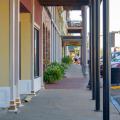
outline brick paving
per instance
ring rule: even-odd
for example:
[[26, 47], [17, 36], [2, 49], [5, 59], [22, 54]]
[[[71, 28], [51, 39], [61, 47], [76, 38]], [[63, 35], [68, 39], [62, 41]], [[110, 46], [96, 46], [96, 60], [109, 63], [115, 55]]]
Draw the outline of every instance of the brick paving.
[[64, 78], [63, 80], [59, 81], [54, 84], [50, 84], [45, 86], [46, 89], [81, 89], [85, 88], [88, 82], [87, 80], [81, 77], [82, 78]]
[[76, 64], [72, 64], [66, 72], [65, 77], [64, 76], [63, 80], [58, 81], [54, 84], [51, 84], [45, 85], [46, 90], [47, 89], [82, 89], [86, 88], [86, 87], [88, 83], [88, 78], [83, 76], [81, 69], [81, 66]]

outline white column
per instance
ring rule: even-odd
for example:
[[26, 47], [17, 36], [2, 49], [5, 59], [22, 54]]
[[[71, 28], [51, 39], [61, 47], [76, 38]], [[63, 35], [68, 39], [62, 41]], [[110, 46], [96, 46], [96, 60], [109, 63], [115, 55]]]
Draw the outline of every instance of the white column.
[[60, 64], [60, 57], [61, 53], [60, 48], [60, 38], [58, 33], [58, 60]]
[[10, 3], [10, 43], [9, 41], [10, 45], [9, 43], [10, 47], [10, 55], [9, 53], [10, 63], [9, 61], [10, 65], [9, 70], [9, 74], [10, 78], [9, 76], [10, 82], [10, 105], [9, 110], [14, 110], [12, 111], [16, 110], [16, 105], [15, 101], [16, 97], [15, 92], [15, 0], [12, 0], [8, 3]]
[[51, 45], [52, 49], [52, 57], [51, 55], [52, 59], [52, 63], [54, 60], [54, 26], [52, 22], [52, 47]]
[[[59, 39], [59, 34], [57, 34], [57, 46], [58, 48], [57, 53], [57, 57], [59, 63], [60, 61], [59, 60], [60, 56], [60, 52]], [[56, 47], [56, 49], [57, 49], [57, 48]]]
[[55, 56], [55, 61], [57, 61], [57, 58], [56, 53], [57, 53], [56, 49], [57, 37], [57, 32], [55, 27], [55, 50], [54, 48]]
[[20, 48], [19, 50], [20, 36], [19, 28], [20, 22], [20, 0], [15, 0], [15, 75], [16, 89], [16, 102], [17, 106], [20, 106], [21, 102], [20, 100], [19, 85], [19, 72], [20, 74], [19, 67], [20, 63], [19, 62], [20, 50], [19, 52]]
[[52, 41], [52, 44], [51, 48], [52, 52], [51, 51], [52, 55], [51, 57], [52, 59], [52, 63], [54, 60], [54, 26], [53, 22], [54, 18], [54, 7], [52, 7], [52, 24], [51, 37], [52, 35], [51, 39], [52, 37], [51, 43]]
[[86, 47], [87, 39], [87, 6], [83, 6], [82, 9], [82, 15], [83, 21], [82, 19], [83, 24], [83, 28], [82, 37], [82, 52], [83, 56], [82, 54], [83, 59], [82, 57], [83, 60], [82, 63], [83, 61], [82, 66], [84, 75], [85, 74], [86, 74], [87, 60], [86, 56], [87, 57], [86, 53], [87, 51], [87, 45]]
[[57, 52], [58, 62], [60, 62], [60, 51], [59, 38], [59, 34], [57, 34], [57, 44], [58, 48]]
[[51, 34], [49, 35], [51, 35], [50, 48], [50, 62], [52, 62], [52, 45], [53, 47], [52, 43], [53, 37], [52, 39], [53, 35], [52, 36], [53, 32], [52, 34], [53, 26], [51, 21], [51, 23], [51, 32], [50, 30]]
[[55, 47], [56, 51], [56, 61], [58, 62], [59, 61], [58, 58], [58, 53], [59, 49], [58, 42], [58, 34], [56, 30], [56, 49]]
[[65, 46], [65, 56], [69, 56], [69, 51], [68, 46]]
[[[40, 69], [41, 81], [41, 88], [44, 89], [44, 85], [43, 74], [43, 35], [42, 33], [42, 37], [41, 41], [42, 39], [41, 43], [41, 47], [40, 52], [41, 58]], [[42, 23], [42, 27], [43, 29], [43, 25]]]
[[62, 43], [61, 36], [59, 34], [59, 39], [60, 51], [60, 63], [62, 59]]
[[53, 51], [54, 61], [55, 63], [56, 57], [56, 50], [55, 52], [56, 49], [55, 48], [56, 44], [55, 46], [56, 42], [56, 28], [54, 26], [54, 38], [53, 45], [54, 43]]
[[53, 24], [52, 36], [52, 63], [54, 60], [54, 26]]
[[33, 2], [32, 7], [32, 19], [31, 32], [31, 93], [34, 94], [35, 94], [34, 87], [34, 0], [31, 2]]

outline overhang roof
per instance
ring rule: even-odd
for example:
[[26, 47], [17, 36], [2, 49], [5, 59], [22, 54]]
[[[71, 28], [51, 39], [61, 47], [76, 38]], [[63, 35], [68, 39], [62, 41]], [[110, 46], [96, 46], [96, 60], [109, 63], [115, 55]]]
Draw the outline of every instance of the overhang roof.
[[65, 41], [79, 41], [83, 38], [81, 36], [77, 36], [65, 35], [67, 36], [62, 36], [62, 40]]
[[48, 6], [71, 6], [71, 7], [73, 6], [76, 7], [74, 6], [79, 7], [83, 5], [89, 5], [89, 1], [91, 0], [39, 0], [41, 4], [41, 5]]
[[63, 46], [80, 46], [81, 45], [81, 41], [65, 41], [67, 42], [63, 42]]
[[82, 31], [82, 27], [68, 27], [67, 31], [69, 32], [67, 33], [81, 33]]
[[81, 6], [64, 6], [64, 8], [63, 6], [64, 10], [81, 10]]

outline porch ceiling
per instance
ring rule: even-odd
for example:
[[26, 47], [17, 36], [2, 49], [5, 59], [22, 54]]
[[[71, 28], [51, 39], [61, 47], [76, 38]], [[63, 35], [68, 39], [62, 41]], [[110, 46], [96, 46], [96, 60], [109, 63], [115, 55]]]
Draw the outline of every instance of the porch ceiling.
[[81, 6], [77, 5], [79, 6], [65, 6], [63, 7], [65, 11], [66, 10], [81, 10]]
[[82, 31], [82, 27], [68, 27], [67, 31], [69, 32], [67, 33], [81, 33]]
[[81, 8], [79, 7], [83, 5], [88, 5], [89, 4], [89, 0], [39, 0], [41, 4], [41, 5], [48, 6], [68, 6], [72, 7], [73, 6], [79, 8], [77, 7]]
[[72, 41], [70, 40], [75, 41], [79, 41], [83, 38], [80, 36], [75, 36], [65, 35], [67, 36], [62, 36], [62, 40], [65, 41]]
[[20, 12], [23, 13], [29, 13], [30, 12], [21, 2], [20, 4]]
[[81, 45], [81, 41], [74, 41], [70, 40], [72, 41], [65, 41], [63, 42], [63, 46], [80, 46]]

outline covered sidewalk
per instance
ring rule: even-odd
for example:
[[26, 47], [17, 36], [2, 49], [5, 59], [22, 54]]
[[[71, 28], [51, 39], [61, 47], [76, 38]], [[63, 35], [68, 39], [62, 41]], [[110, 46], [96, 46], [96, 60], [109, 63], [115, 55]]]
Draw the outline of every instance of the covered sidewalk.
[[[0, 114], [0, 119], [3, 120], [27, 120], [25, 119], [34, 120], [102, 120], [102, 110], [99, 112], [95, 112], [95, 104], [93, 100], [91, 100], [91, 91], [89, 91], [86, 87], [86, 86], [88, 82], [88, 77], [86, 76], [85, 78], [82, 74], [82, 71], [80, 65], [73, 64], [73, 66], [72, 64], [66, 72], [65, 77], [65, 78], [59, 82], [53, 85], [46, 86], [47, 89], [43, 90], [40, 91], [37, 95], [38, 96], [33, 97], [31, 102], [30, 103], [26, 103], [23, 105], [25, 106], [20, 108], [20, 111], [18, 111], [18, 114], [12, 113], [5, 111]], [[114, 105], [110, 104], [110, 116], [111, 120], [119, 120], [120, 118], [120, 116], [113, 106]], [[102, 93], [101, 95], [101, 100], [102, 98]], [[102, 105], [101, 108], [103, 108]], [[102, 87], [101, 90], [102, 92]]]

